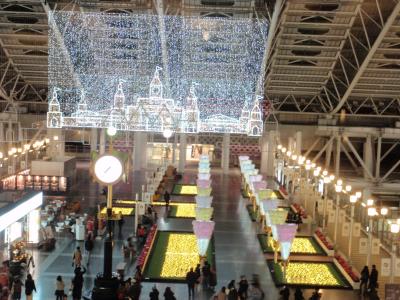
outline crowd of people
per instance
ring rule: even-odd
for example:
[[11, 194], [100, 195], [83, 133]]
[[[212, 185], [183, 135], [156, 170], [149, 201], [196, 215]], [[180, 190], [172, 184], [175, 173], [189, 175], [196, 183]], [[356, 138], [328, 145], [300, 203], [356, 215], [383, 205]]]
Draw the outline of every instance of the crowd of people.
[[22, 299], [22, 295], [24, 294], [26, 300], [32, 300], [33, 298], [33, 293], [36, 292], [36, 286], [31, 274], [27, 274], [26, 279], [23, 284], [22, 279], [16, 278], [15, 279], [10, 281], [8, 286], [1, 286], [0, 284], [0, 300], [18, 300]]
[[220, 290], [213, 295], [212, 299], [215, 300], [261, 300], [265, 299], [265, 294], [260, 285], [260, 283], [257, 275], [253, 275], [251, 282], [248, 281], [245, 275], [242, 275], [238, 283], [235, 282], [235, 280], [231, 280], [227, 286], [223, 286]]
[[360, 280], [360, 294], [363, 295], [369, 294], [369, 299], [379, 299], [377, 295], [376, 289], [378, 288], [378, 272], [375, 265], [372, 265], [371, 273], [369, 270], [368, 266], [364, 266], [360, 274], [361, 275]]

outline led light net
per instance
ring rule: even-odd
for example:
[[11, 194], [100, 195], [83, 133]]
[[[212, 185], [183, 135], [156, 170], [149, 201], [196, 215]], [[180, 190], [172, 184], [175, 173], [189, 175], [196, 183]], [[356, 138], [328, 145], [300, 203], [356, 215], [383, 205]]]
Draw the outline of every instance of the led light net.
[[260, 135], [262, 131], [261, 97], [255, 94], [267, 37], [267, 22], [249, 19], [230, 19], [177, 16], [165, 16], [161, 19], [156, 15], [133, 15], [69, 12], [56, 12], [50, 15], [49, 46], [49, 109], [47, 126], [52, 127], [106, 127], [113, 126], [120, 130], [162, 131], [168, 128], [179, 132], [224, 132]]

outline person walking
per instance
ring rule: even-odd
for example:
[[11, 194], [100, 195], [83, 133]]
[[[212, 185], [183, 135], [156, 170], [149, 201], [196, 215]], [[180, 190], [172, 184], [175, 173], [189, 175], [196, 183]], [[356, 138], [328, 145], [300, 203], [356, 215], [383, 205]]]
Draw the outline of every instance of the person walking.
[[176, 298], [173, 292], [169, 286], [168, 285], [165, 289], [164, 294], [164, 299], [167, 300], [176, 300]]
[[237, 290], [235, 286], [235, 280], [231, 280], [231, 281], [228, 285], [228, 295], [227, 299], [230, 300], [237, 300], [238, 298], [238, 294]]
[[151, 300], [159, 300], [159, 292], [155, 285], [154, 285], [152, 289], [152, 290], [149, 295], [150, 299]]
[[196, 285], [197, 279], [197, 275], [193, 270], [193, 268], [190, 268], [189, 272], [187, 272], [186, 277], [186, 282], [188, 286], [188, 289], [189, 299], [192, 297], [194, 300], [195, 283]]
[[285, 286], [281, 289], [280, 294], [282, 296], [282, 300], [289, 300], [290, 295], [290, 291], [288, 287], [286, 286]]
[[219, 292], [215, 295], [214, 299], [217, 300], [227, 300], [226, 288], [224, 285]]
[[73, 257], [73, 261], [72, 266], [76, 268], [81, 266], [82, 256], [82, 254], [79, 246], [77, 246], [75, 251], [74, 252]]
[[369, 276], [369, 271], [368, 266], [364, 266], [360, 274], [361, 275], [360, 278], [360, 295], [365, 295], [368, 286]]
[[129, 289], [128, 293], [130, 298], [133, 300], [139, 300], [140, 298], [142, 287], [140, 281], [135, 280], [133, 284]]
[[243, 274], [240, 278], [239, 285], [238, 293], [241, 300], [247, 299], [247, 295], [249, 286], [248, 282], [245, 276]]
[[118, 225], [119, 230], [118, 235], [121, 239], [122, 236], [122, 229], [125, 222], [124, 218], [121, 211], [119, 212]]
[[296, 287], [295, 294], [294, 293], [295, 300], [304, 300], [304, 298], [302, 290], [301, 291], [300, 287]]
[[315, 289], [312, 295], [309, 299], [310, 300], [320, 300], [321, 298], [321, 294], [319, 292], [318, 288], [315, 288]]
[[33, 291], [37, 292], [36, 291], [36, 288], [34, 280], [32, 278], [31, 274], [28, 274], [25, 283], [25, 290], [26, 300], [32, 300], [33, 298]]
[[166, 210], [167, 212], [169, 209], [170, 199], [170, 195], [167, 190], [166, 190], [164, 194], [164, 198]]
[[85, 254], [87, 257], [87, 266], [88, 268], [90, 263], [91, 251], [93, 250], [94, 244], [93, 238], [93, 234], [90, 232], [88, 235], [84, 245], [85, 247]]
[[21, 299], [22, 289], [22, 282], [18, 279], [17, 279], [13, 282], [11, 290], [11, 299], [14, 300], [19, 300]]
[[63, 281], [61, 275], [57, 276], [56, 285], [56, 289], [55, 293], [56, 297], [56, 300], [64, 300], [64, 291], [65, 285]]
[[208, 262], [209, 261], [205, 261], [203, 266], [202, 269], [203, 280], [202, 278], [204, 288], [208, 288], [209, 286], [210, 270], [210, 266]]
[[84, 281], [83, 276], [86, 272], [86, 270], [84, 266], [82, 271], [81, 267], [77, 267], [74, 271], [75, 276], [74, 277], [72, 281], [72, 294], [73, 300], [80, 300], [82, 296], [82, 292], [83, 284]]
[[196, 274], [197, 278], [195, 287], [197, 292], [198, 290], [199, 292], [201, 280], [201, 269], [200, 264], [197, 264], [195, 269], [194, 271]]
[[64, 290], [65, 286], [64, 281], [63, 281], [61, 276], [59, 275], [57, 276], [56, 285], [56, 290], [55, 294], [56, 296], [56, 300], [64, 300]]
[[136, 281], [137, 282], [141, 282], [142, 280], [142, 271], [140, 266], [138, 266], [140, 265], [136, 266], [136, 270], [135, 273], [134, 278]]
[[376, 268], [376, 265], [372, 265], [371, 274], [370, 272], [369, 280], [369, 284], [368, 291], [371, 292], [375, 291], [375, 290], [378, 286], [378, 272]]

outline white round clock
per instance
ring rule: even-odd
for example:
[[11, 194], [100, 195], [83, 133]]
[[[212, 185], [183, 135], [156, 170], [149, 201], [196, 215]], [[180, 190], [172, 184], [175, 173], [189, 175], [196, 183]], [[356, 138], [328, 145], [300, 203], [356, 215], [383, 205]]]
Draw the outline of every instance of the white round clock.
[[94, 166], [94, 173], [97, 180], [104, 184], [110, 185], [118, 182], [123, 173], [123, 166], [121, 162], [117, 157], [110, 155], [103, 155], [96, 160]]

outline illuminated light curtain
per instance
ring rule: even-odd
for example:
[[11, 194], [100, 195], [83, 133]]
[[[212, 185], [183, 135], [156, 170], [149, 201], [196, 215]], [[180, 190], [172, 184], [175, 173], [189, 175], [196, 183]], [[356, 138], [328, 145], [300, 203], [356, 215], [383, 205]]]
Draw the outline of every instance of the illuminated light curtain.
[[284, 260], [288, 260], [288, 259], [290, 255], [291, 250], [292, 242], [280, 242], [280, 248], [281, 258]]
[[199, 168], [198, 171], [199, 175], [201, 173], [208, 173], [209, 175], [210, 171], [210, 168]]
[[210, 168], [210, 164], [207, 160], [207, 162], [201, 161], [199, 163], [199, 169], [205, 169]]
[[252, 183], [253, 187], [253, 191], [256, 193], [259, 191], [257, 190], [266, 189], [267, 185], [267, 182], [265, 181], [257, 181]]
[[239, 157], [239, 161], [249, 160], [249, 156], [239, 156], [238, 159]]
[[194, 233], [195, 233], [199, 249], [199, 255], [201, 256], [205, 256], [208, 246], [208, 245], [213, 233], [215, 225], [215, 222], [211, 221], [198, 221], [196, 220], [192, 222], [193, 228]]
[[265, 215], [267, 211], [273, 210], [278, 208], [278, 200], [274, 199], [265, 199], [261, 201], [260, 209], [260, 213], [263, 215]]
[[198, 173], [198, 176], [197, 176], [199, 180], [210, 180], [211, 175], [208, 173]]
[[211, 180], [202, 180], [198, 179], [196, 182], [198, 188], [209, 188], [211, 185]]
[[197, 195], [195, 198], [196, 204], [197, 207], [202, 208], [206, 208], [211, 207], [212, 202], [213, 198], [212, 196], [201, 196]]
[[201, 221], [210, 221], [211, 217], [212, 219], [213, 211], [214, 209], [211, 207], [205, 208], [201, 207], [197, 207], [195, 210], [196, 220]]
[[210, 188], [200, 188], [198, 187], [197, 191], [197, 195], [200, 196], [210, 196], [212, 189]]
[[271, 225], [278, 224], [283, 224], [285, 223], [287, 218], [288, 212], [287, 210], [278, 208], [279, 209], [275, 209], [267, 211], [266, 212], [266, 217], [267, 225], [271, 227]]
[[207, 250], [209, 245], [210, 239], [197, 239], [197, 242], [199, 255], [203, 257], [206, 256]]
[[209, 155], [203, 154], [202, 153], [199, 157], [199, 161], [209, 161]]
[[290, 255], [290, 254], [292, 243], [295, 237], [298, 228], [297, 224], [276, 224], [278, 225], [274, 225], [279, 243], [280, 243], [281, 255], [282, 259], [287, 261]]

